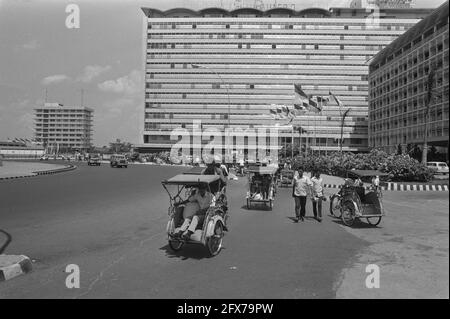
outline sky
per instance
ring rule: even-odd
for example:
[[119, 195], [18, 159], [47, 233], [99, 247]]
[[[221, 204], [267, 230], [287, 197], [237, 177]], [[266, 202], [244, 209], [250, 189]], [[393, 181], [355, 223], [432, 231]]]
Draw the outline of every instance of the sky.
[[[38, 106], [42, 106], [47, 95], [47, 101], [79, 106], [83, 101], [83, 105], [94, 109], [94, 145], [103, 146], [118, 138], [133, 143], [142, 143], [140, 132], [143, 126], [144, 100], [144, 15], [140, 8], [149, 7], [164, 10], [176, 7], [184, 7], [195, 9], [210, 7], [222, 7], [229, 10], [235, 4], [252, 7], [254, 0], [63, 0], [0, 0], [0, 141], [9, 138], [33, 138], [33, 109]], [[276, 2], [280, 4], [295, 4], [295, 10], [311, 7], [320, 7], [324, 8], [346, 6], [351, 0], [263, 0], [267, 5]], [[80, 29], [70, 29], [66, 27], [66, 7], [70, 4], [77, 4], [80, 10]], [[445, 0], [416, 0], [415, 7], [437, 7]]]

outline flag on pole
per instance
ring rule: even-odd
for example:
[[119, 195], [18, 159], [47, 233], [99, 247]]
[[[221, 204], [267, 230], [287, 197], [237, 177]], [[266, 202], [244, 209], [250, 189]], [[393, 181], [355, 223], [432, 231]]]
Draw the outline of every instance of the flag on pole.
[[306, 100], [309, 98], [307, 94], [301, 89], [301, 85], [299, 84], [294, 84], [294, 89], [296, 96], [298, 96], [303, 99], [307, 99]]
[[295, 96], [294, 101], [294, 111], [296, 115], [300, 115], [304, 113], [309, 107], [309, 98], [307, 94], [301, 89], [301, 85], [299, 84], [294, 84], [294, 92]]
[[314, 97], [310, 97], [312, 98], [309, 98], [309, 107], [307, 109], [312, 112], [317, 113], [318, 113], [322, 111], [321, 107], [318, 103], [317, 101]]
[[344, 106], [343, 105], [341, 101], [330, 91], [329, 94], [335, 101], [338, 105], [340, 107]]
[[317, 96], [317, 100], [320, 104], [321, 103], [322, 106], [326, 106], [329, 101], [329, 98], [320, 96]]

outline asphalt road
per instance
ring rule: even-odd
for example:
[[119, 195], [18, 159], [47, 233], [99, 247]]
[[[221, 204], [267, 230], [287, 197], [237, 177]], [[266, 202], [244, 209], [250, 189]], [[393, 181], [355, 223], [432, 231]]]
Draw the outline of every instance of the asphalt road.
[[[202, 246], [187, 246], [177, 253], [172, 252], [167, 244], [166, 228], [168, 200], [160, 181], [182, 171], [181, 167], [132, 165], [125, 169], [113, 169], [106, 165], [91, 168], [82, 163], [76, 171], [27, 179], [0, 181], [0, 227], [11, 233], [14, 238], [5, 253], [12, 254], [24, 254], [35, 260], [33, 272], [0, 284], [0, 298], [334, 298], [343, 270], [354, 264], [357, 254], [370, 244], [348, 232], [324, 212], [325, 218], [321, 224], [310, 218], [299, 224], [291, 222], [293, 207], [290, 189], [283, 189], [278, 192], [273, 211], [244, 209], [245, 179], [231, 181], [227, 189], [230, 207], [229, 232], [224, 239], [224, 247], [218, 256], [210, 258]], [[68, 264], [77, 264], [81, 272], [81, 288], [69, 290], [65, 284], [66, 276], [65, 269]], [[312, 211], [308, 202], [309, 216]]]

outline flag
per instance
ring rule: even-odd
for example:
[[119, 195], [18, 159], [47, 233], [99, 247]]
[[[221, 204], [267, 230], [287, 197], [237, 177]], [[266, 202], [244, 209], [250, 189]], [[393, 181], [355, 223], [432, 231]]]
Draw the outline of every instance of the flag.
[[305, 106], [302, 104], [303, 105], [298, 104], [294, 104], [294, 109], [293, 111], [294, 115], [301, 115], [305, 114], [307, 110]]
[[340, 107], [344, 106], [343, 105], [341, 101], [330, 91], [329, 94], [335, 101], [338, 105]]
[[322, 110], [317, 101], [317, 100], [314, 99], [314, 97], [310, 98], [309, 99], [309, 107], [307, 109], [312, 112], [317, 113], [321, 112]]
[[295, 94], [299, 96], [299, 97], [304, 99], [308, 99], [308, 95], [301, 89], [301, 85], [297, 84], [294, 84], [294, 88]]
[[294, 105], [297, 104], [304, 107], [305, 108], [307, 108], [309, 105], [308, 99], [309, 99], [308, 95], [301, 89], [301, 85], [297, 84], [294, 84]]
[[317, 96], [317, 101], [323, 106], [325, 105], [326, 106], [329, 101], [329, 98], [320, 96]]

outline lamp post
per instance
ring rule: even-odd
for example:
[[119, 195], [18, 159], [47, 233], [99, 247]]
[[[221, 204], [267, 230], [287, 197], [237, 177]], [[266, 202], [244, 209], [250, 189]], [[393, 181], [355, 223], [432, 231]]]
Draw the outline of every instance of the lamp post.
[[[227, 134], [227, 140], [229, 140], [230, 119], [230, 109], [231, 107], [229, 89], [227, 82], [226, 84], [225, 82], [218, 72], [217, 72], [213, 69], [206, 66], [201, 65], [197, 64], [191, 64], [192, 68], [199, 68], [206, 69], [216, 74], [217, 76], [224, 85], [226, 89], [228, 98], [228, 122], [227, 129], [228, 127]], [[229, 154], [229, 148], [228, 146], [227, 150], [228, 156]]]
[[341, 120], [340, 135], [340, 139], [339, 143], [340, 153], [342, 157], [343, 135], [343, 130], [345, 119], [349, 112], [350, 112], [351, 108], [348, 108], [341, 116]]

